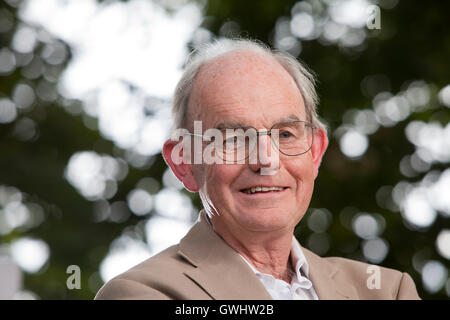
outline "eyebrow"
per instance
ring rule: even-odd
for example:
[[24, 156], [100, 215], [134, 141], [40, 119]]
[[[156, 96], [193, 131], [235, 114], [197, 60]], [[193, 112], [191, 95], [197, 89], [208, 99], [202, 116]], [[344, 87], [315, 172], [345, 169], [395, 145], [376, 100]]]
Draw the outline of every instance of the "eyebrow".
[[[230, 128], [230, 129], [243, 128], [251, 127], [251, 125], [242, 123], [243, 122], [235, 121], [223, 121], [216, 125], [215, 128], [220, 130]], [[272, 125], [276, 123], [294, 121], [300, 120], [298, 116], [294, 114], [291, 114], [291, 115], [277, 119], [276, 121], [272, 123]]]

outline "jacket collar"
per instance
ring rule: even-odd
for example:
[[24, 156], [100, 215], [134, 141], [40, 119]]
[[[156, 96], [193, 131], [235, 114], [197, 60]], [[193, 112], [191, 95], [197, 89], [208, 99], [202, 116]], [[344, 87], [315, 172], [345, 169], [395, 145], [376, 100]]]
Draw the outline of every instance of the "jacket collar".
[[[272, 298], [258, 278], [236, 251], [229, 246], [207, 223], [205, 210], [201, 210], [198, 221], [180, 242], [178, 253], [195, 267], [185, 272], [186, 276], [203, 288], [213, 299], [226, 300], [267, 300]], [[345, 283], [338, 283], [336, 279], [337, 269], [330, 263], [306, 249], [302, 248], [309, 265], [309, 278], [312, 282], [319, 299], [356, 299], [357, 295], [354, 288]]]
[[334, 265], [325, 259], [302, 247], [303, 252], [309, 265], [309, 278], [313, 285], [320, 300], [343, 300], [347, 299], [354, 300], [358, 299], [356, 288], [339, 276], [339, 269]]

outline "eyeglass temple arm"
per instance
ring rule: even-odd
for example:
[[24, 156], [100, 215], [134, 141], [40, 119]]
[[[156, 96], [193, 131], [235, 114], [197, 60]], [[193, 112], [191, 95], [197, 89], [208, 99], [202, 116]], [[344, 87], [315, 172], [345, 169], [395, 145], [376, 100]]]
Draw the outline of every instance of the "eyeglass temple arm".
[[212, 141], [212, 138], [213, 137], [204, 135], [192, 133], [186, 133], [191, 136], [195, 136], [200, 137], [206, 140], [207, 141]]

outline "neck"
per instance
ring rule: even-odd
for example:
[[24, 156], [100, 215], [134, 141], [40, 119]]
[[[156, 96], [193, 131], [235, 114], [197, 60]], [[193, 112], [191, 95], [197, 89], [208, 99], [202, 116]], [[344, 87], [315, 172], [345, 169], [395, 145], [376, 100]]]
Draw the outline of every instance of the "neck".
[[238, 230], [234, 232], [221, 223], [214, 215], [211, 222], [217, 234], [221, 236], [227, 244], [235, 250], [256, 268], [260, 273], [270, 274], [274, 277], [290, 283], [292, 277], [294, 273], [290, 259], [290, 255], [292, 244], [293, 230], [280, 230], [272, 232], [254, 232], [246, 230]]

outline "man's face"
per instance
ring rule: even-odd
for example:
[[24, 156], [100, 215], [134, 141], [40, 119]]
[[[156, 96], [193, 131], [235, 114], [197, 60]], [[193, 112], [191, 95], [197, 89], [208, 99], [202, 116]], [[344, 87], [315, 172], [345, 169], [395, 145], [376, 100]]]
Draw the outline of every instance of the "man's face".
[[[298, 156], [287, 156], [279, 153], [279, 164], [271, 175], [261, 175], [261, 169], [272, 164], [232, 164], [192, 165], [192, 171], [202, 196], [212, 203], [220, 215], [214, 215], [213, 220], [215, 225], [235, 231], [261, 231], [292, 230], [307, 210], [313, 190], [318, 164], [311, 151]], [[252, 126], [258, 130], [268, 130], [274, 124], [284, 120], [295, 118], [307, 121], [303, 99], [292, 78], [277, 62], [270, 58], [250, 52], [233, 52], [220, 57], [201, 69], [196, 79], [190, 101], [190, 114], [189, 121], [202, 120], [203, 130], [220, 126], [226, 127], [235, 125]], [[256, 187], [280, 187], [284, 190], [249, 194], [244, 191]], [[268, 136], [261, 136], [258, 142], [270, 144], [272, 152], [278, 152]]]

